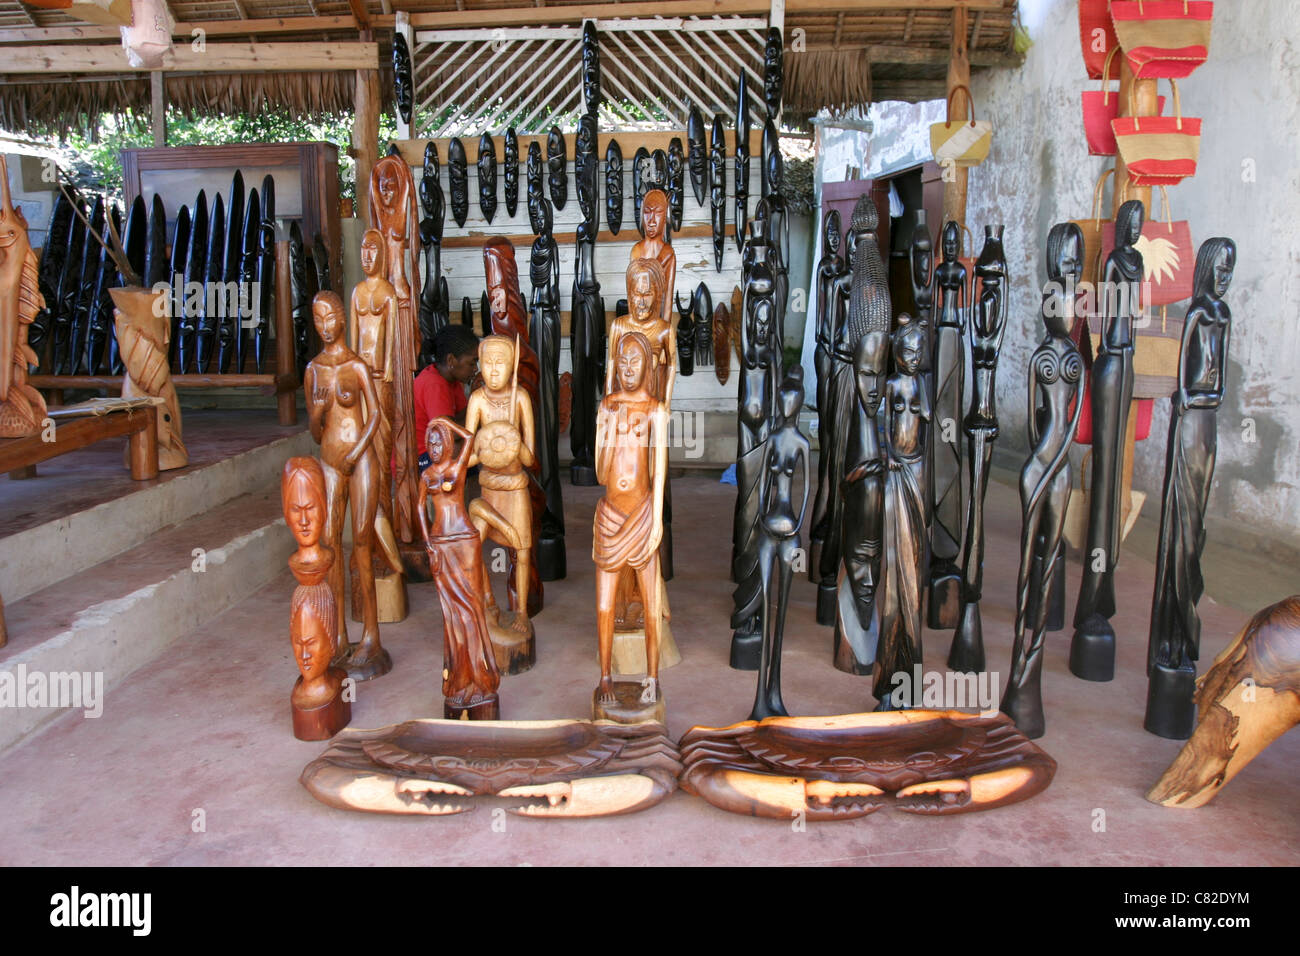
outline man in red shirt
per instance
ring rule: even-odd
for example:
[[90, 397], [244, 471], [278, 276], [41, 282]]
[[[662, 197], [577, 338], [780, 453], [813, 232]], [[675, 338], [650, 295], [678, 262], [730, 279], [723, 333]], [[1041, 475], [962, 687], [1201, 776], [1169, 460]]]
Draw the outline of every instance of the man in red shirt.
[[[435, 334], [433, 342], [433, 363], [423, 369], [416, 377], [413, 384], [415, 433], [422, 445], [428, 423], [435, 418], [446, 416], [463, 425], [467, 404], [466, 387], [474, 377], [478, 367], [477, 351], [479, 339], [472, 329], [463, 325], [446, 325]], [[429, 464], [427, 453], [422, 447], [418, 465], [422, 472]]]

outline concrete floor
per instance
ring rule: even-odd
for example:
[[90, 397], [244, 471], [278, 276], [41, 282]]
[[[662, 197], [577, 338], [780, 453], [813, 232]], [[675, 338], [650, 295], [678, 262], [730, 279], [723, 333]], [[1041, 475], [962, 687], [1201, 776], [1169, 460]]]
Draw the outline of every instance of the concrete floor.
[[[1145, 645], [1153, 566], [1137, 553], [1126, 553], [1121, 566], [1118, 677], [1109, 684], [1082, 683], [1067, 671], [1069, 631], [1050, 634], [1043, 686], [1049, 730], [1038, 743], [1060, 763], [1052, 787], [1031, 801], [985, 813], [931, 819], [886, 810], [855, 822], [811, 824], [801, 833], [786, 823], [733, 816], [682, 792], [639, 815], [584, 821], [546, 821], [508, 817], [503, 832], [484, 807], [458, 817], [410, 819], [347, 813], [318, 804], [296, 781], [302, 768], [324, 748], [291, 736], [287, 698], [296, 674], [287, 637], [288, 603], [294, 580], [284, 571], [198, 632], [174, 645], [107, 695], [102, 718], [90, 720], [71, 712], [0, 760], [0, 864], [84, 865], [411, 864], [775, 864], [1295, 865], [1300, 862], [1300, 821], [1295, 802], [1300, 733], [1281, 738], [1203, 810], [1170, 810], [1147, 803], [1142, 796], [1181, 747], [1143, 732]], [[674, 480], [676, 578], [668, 586], [683, 663], [663, 673], [670, 733], [677, 737], [695, 723], [718, 725], [744, 718], [752, 704], [755, 675], [727, 668], [731, 583], [725, 578], [734, 490], [702, 476]], [[501, 691], [503, 718], [586, 717], [596, 676], [593, 578], [589, 556], [591, 518], [600, 490], [565, 487], [570, 577], [547, 585], [547, 608], [536, 620], [540, 661], [532, 672], [504, 679]], [[392, 673], [360, 688], [352, 726], [369, 727], [440, 713], [441, 621], [431, 586], [410, 588], [411, 615], [382, 633], [396, 665]], [[831, 631], [813, 622], [814, 589], [804, 576], [793, 585], [783, 668], [785, 701], [795, 714], [841, 713], [871, 709], [868, 680], [839, 673], [830, 666]], [[989, 531], [983, 617], [990, 667], [1005, 673], [1009, 660], [1019, 511], [1013, 487], [995, 482], [988, 496]], [[1211, 661], [1252, 611], [1297, 590], [1293, 570], [1263, 567], [1234, 591], [1235, 608], [1205, 598], [1203, 662]], [[949, 635], [930, 631], [925, 637], [928, 666], [942, 667]], [[1067, 594], [1073, 607], [1079, 569], [1071, 564]], [[1211, 595], [1221, 579], [1209, 568]]]

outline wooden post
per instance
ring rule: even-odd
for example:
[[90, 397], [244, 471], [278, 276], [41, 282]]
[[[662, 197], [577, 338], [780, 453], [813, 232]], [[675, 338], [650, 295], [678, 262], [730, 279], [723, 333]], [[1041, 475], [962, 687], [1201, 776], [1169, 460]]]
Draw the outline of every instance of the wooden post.
[[279, 423], [286, 426], [297, 424], [297, 389], [298, 381], [292, 311], [291, 267], [288, 241], [282, 240], [275, 243], [275, 315], [277, 374], [277, 395]]
[[[396, 11], [394, 32], [403, 36], [407, 45], [408, 52], [412, 60], [412, 77], [413, 83], [415, 78], [414, 63], [414, 31], [411, 25], [409, 12], [404, 11]], [[397, 138], [401, 140], [413, 138], [411, 124], [406, 123], [402, 118], [399, 110], [396, 118], [397, 128]], [[413, 103], [412, 124], [416, 120]]]
[[150, 73], [152, 127], [153, 143], [154, 147], [162, 147], [166, 145], [166, 118], [164, 84], [162, 71], [156, 70]]
[[[378, 70], [358, 70], [356, 74], [355, 109], [351, 151], [356, 163], [354, 207], [356, 217], [369, 226], [373, 224], [369, 215], [368, 196], [371, 171], [378, 159], [379, 99], [380, 95]], [[370, 31], [362, 31], [362, 40], [371, 40]]]
[[[1158, 113], [1157, 83], [1156, 79], [1135, 79], [1126, 57], [1120, 55], [1119, 116], [1152, 116]], [[1122, 476], [1119, 498], [1121, 511], [1121, 529], [1127, 526], [1132, 506], [1132, 480], [1135, 453], [1137, 405], [1136, 401], [1130, 405], [1126, 433], [1124, 437]], [[1123, 202], [1135, 199], [1142, 202], [1146, 215], [1150, 215], [1151, 187], [1129, 186], [1129, 177], [1124, 161], [1117, 156], [1115, 170], [1112, 209], [1112, 219]], [[1135, 354], [1140, 338], [1134, 335]]]
[[[968, 30], [967, 11], [963, 6], [953, 10], [953, 28], [946, 85], [949, 95], [958, 86], [970, 87], [970, 65], [968, 57]], [[952, 166], [942, 170], [944, 184], [943, 221], [955, 221], [961, 226], [965, 226], [967, 202], [968, 168]], [[954, 117], [966, 116], [969, 104], [967, 95], [962, 93], [952, 97], [952, 110]], [[959, 243], [964, 242], [963, 231], [958, 228]], [[966, 254], [973, 255], [975, 250], [965, 250]]]

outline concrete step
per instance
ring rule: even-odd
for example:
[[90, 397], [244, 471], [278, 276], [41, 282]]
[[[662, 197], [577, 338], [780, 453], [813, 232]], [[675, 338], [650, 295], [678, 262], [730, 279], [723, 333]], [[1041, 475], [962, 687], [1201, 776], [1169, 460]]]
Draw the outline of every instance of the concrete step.
[[15, 533], [0, 540], [0, 591], [8, 608], [28, 596], [96, 566], [149, 540], [161, 529], [187, 521], [229, 501], [277, 482], [285, 459], [295, 455], [314, 455], [317, 447], [305, 429], [161, 481], [141, 483], [142, 487], [115, 498]]
[[[148, 536], [147, 540], [4, 607], [11, 642], [0, 650], [0, 680], [13, 686], [20, 670], [27, 675], [84, 672], [107, 693], [106, 711], [111, 712], [113, 690], [126, 677], [184, 635], [201, 633], [201, 626], [250, 595], [284, 570], [295, 543], [283, 523], [278, 480]], [[6, 701], [0, 684], [0, 752], [23, 740], [68, 710], [55, 706], [31, 707], [22, 687], [17, 687], [18, 701]], [[286, 620], [268, 623], [268, 628], [288, 625]]]

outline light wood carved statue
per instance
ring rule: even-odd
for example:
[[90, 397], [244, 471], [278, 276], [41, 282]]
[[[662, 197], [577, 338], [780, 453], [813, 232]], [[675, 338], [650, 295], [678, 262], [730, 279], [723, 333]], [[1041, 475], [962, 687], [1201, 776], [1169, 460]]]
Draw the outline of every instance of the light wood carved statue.
[[528, 471], [536, 462], [533, 407], [527, 392], [519, 387], [516, 343], [503, 335], [490, 335], [481, 341], [478, 352], [483, 384], [469, 396], [465, 429], [473, 436], [473, 449], [467, 465], [480, 465], [479, 477], [481, 496], [469, 504], [470, 520], [484, 542], [490, 540], [512, 552], [516, 600], [514, 609], [504, 610], [495, 601], [486, 567], [482, 572], [482, 587], [487, 621], [500, 669], [511, 675], [532, 668], [536, 658], [534, 629], [527, 613], [533, 527]]
[[[1300, 722], [1300, 595], [1294, 595], [1257, 613], [1217, 658], [1207, 673], [1197, 681], [1196, 701], [1199, 718], [1195, 730], [1178, 755], [1146, 797], [1149, 801], [1170, 807], [1197, 808], [1209, 802], [1267, 746]], [[1295, 773], [1278, 780], [1278, 786], [1295, 788]]]
[[37, 356], [28, 344], [28, 329], [45, 303], [39, 290], [37, 260], [29, 241], [27, 224], [20, 210], [13, 205], [10, 194], [5, 159], [0, 155], [0, 438], [23, 437], [37, 433], [46, 414], [45, 402], [39, 392], [28, 384], [28, 366], [38, 364]]
[[351, 718], [351, 704], [344, 692], [345, 671], [332, 665], [337, 650], [339, 616], [334, 593], [328, 580], [337, 552], [320, 542], [329, 517], [325, 474], [319, 462], [311, 457], [293, 457], [286, 462], [281, 478], [281, 496], [285, 520], [299, 548], [289, 559], [289, 566], [298, 583], [291, 600], [290, 637], [300, 674], [290, 697], [294, 736], [302, 740], [327, 740], [348, 724]]
[[[441, 416], [428, 424], [425, 442], [431, 464], [421, 476], [419, 506], [417, 510], [443, 617], [443, 671], [444, 717], [449, 719], [498, 720], [500, 677], [486, 619], [482, 587], [485, 576], [480, 535], [465, 509], [464, 492], [473, 435], [450, 419]], [[457, 437], [463, 439], [459, 452], [454, 447]]]
[[163, 404], [156, 409], [158, 463], [160, 471], [188, 466], [188, 454], [182, 438], [182, 419], [177, 393], [172, 380], [169, 359], [171, 328], [170, 291], [133, 287], [119, 287], [108, 290], [113, 299], [116, 336], [125, 370], [121, 394], [124, 399], [145, 397], [162, 398]]
[[[592, 553], [596, 568], [597, 623], [601, 677], [593, 699], [593, 717], [624, 722], [664, 719], [663, 699], [658, 677], [663, 588], [659, 571], [659, 546], [663, 532], [663, 493], [667, 464], [667, 405], [655, 397], [651, 387], [652, 345], [642, 333], [630, 330], [619, 337], [611, 364], [616, 385], [602, 399], [597, 418], [596, 453], [597, 478], [607, 491], [596, 507]], [[644, 601], [646, 678], [641, 682], [613, 681], [615, 594], [621, 574], [634, 574]]]
[[337, 604], [339, 651], [336, 660], [358, 681], [386, 674], [392, 667], [390, 655], [381, 646], [371, 550], [377, 542], [394, 572], [403, 566], [390, 526], [378, 508], [380, 483], [386, 477], [373, 445], [382, 417], [369, 368], [344, 342], [345, 311], [340, 296], [333, 292], [320, 292], [313, 299], [313, 319], [323, 347], [307, 368], [304, 382], [311, 433], [320, 444], [320, 459], [326, 482], [328, 509], [326, 544], [341, 556], [343, 523], [350, 503], [353, 540], [361, 598], [363, 638], [355, 647], [348, 643], [343, 597], [343, 562], [337, 559], [330, 568], [329, 581]]
[[369, 204], [373, 226], [381, 232], [385, 249], [385, 272], [397, 296], [397, 319], [391, 359], [394, 396], [392, 434], [395, 462], [394, 528], [405, 552], [414, 549], [416, 568], [423, 562], [423, 547], [414, 545], [418, 529], [414, 512], [416, 491], [419, 436], [414, 435], [413, 380], [420, 350], [418, 307], [420, 295], [420, 276], [417, 261], [417, 231], [416, 188], [410, 169], [401, 157], [389, 155], [376, 162], [371, 174]]
[[[374, 439], [374, 450], [380, 466], [378, 512], [391, 528], [394, 520], [392, 490], [387, 465], [392, 459], [396, 387], [394, 377], [395, 339], [398, 326], [398, 299], [393, 285], [385, 277], [385, 249], [382, 233], [372, 228], [362, 236], [360, 259], [365, 278], [353, 289], [350, 305], [350, 346], [368, 368], [378, 403], [379, 422]], [[389, 568], [381, 555], [376, 555], [374, 568], [379, 619], [382, 624], [403, 621], [407, 614], [407, 601], [403, 575]], [[358, 621], [361, 617], [355, 563], [351, 562], [352, 592], [352, 618]]]

